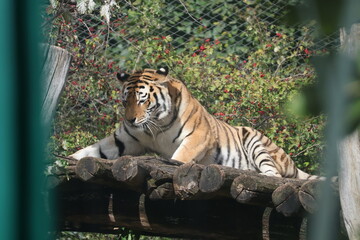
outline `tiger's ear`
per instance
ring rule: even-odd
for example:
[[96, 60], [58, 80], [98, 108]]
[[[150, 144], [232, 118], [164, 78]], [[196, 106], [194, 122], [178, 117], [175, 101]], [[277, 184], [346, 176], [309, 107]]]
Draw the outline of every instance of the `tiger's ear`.
[[117, 73], [116, 75], [118, 80], [123, 83], [128, 79], [130, 75], [125, 73]]
[[168, 75], [169, 69], [167, 66], [161, 66], [161, 68], [160, 66], [156, 72], [158, 74], [166, 76]]

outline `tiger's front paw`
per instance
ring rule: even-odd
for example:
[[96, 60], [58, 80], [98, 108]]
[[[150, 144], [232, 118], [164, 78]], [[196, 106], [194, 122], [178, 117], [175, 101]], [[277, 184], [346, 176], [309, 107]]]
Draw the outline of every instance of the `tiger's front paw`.
[[170, 159], [166, 161], [174, 165], [179, 166], [185, 163], [174, 159]]
[[76, 153], [73, 154], [68, 156], [68, 158], [70, 158], [76, 160], [80, 160], [82, 158], [81, 155], [80, 155]]
[[100, 157], [99, 151], [97, 147], [92, 146], [88, 146], [88, 147], [82, 149], [69, 156], [71, 158], [75, 158], [73, 159], [79, 160], [85, 157]]
[[280, 177], [281, 178], [282, 177], [279, 173], [275, 172], [267, 172], [265, 173], [261, 172], [259, 173], [260, 175], [269, 176]]

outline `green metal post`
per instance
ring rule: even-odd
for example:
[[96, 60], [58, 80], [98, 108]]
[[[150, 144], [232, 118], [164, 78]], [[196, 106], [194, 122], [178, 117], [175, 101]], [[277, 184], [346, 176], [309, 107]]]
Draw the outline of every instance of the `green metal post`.
[[[330, 185], [330, 177], [336, 176], [339, 162], [338, 150], [338, 145], [344, 136], [345, 130], [345, 110], [347, 106], [345, 91], [345, 87], [355, 76], [354, 64], [349, 58], [340, 53], [337, 53], [332, 56], [327, 58], [327, 61], [323, 61], [316, 67], [319, 73], [320, 81], [324, 83], [323, 91], [318, 93], [324, 95], [325, 103], [324, 109], [328, 117], [328, 122], [326, 132], [325, 172], [328, 178], [326, 183], [322, 190], [322, 196], [320, 200], [319, 211], [314, 220], [313, 232], [310, 235], [310, 239], [317, 240], [336, 240], [340, 237], [336, 234], [339, 230], [339, 223], [335, 220], [339, 218], [339, 205], [334, 199]], [[359, 19], [360, 15], [359, 13], [360, 5], [358, 0], [347, 0], [340, 2], [337, 6], [342, 8], [337, 9], [339, 17], [336, 27], [349, 27], [355, 19]], [[322, 14], [330, 14], [323, 10], [331, 8], [333, 4], [325, 1], [316, 1], [319, 3], [318, 7], [320, 13], [322, 9]], [[329, 23], [323, 23], [323, 28]], [[325, 16], [318, 16], [319, 19]]]
[[11, 51], [14, 47], [14, 32], [12, 24], [9, 21], [13, 16], [12, 12], [13, 8], [13, 3], [9, 1], [0, 1], [0, 26], [1, 31], [0, 40], [0, 114], [0, 154], [1, 152], [0, 161], [1, 165], [0, 170], [0, 239], [12, 239], [15, 228], [15, 212], [16, 206], [15, 202], [16, 196], [16, 174], [15, 169], [16, 163], [15, 138], [14, 132], [15, 130], [15, 112], [13, 107], [16, 101], [14, 76], [14, 72], [10, 65], [14, 65], [14, 57]]
[[0, 23], [1, 27], [0, 46], [0, 124], [1, 128], [0, 141], [1, 164], [0, 171], [0, 239], [32, 239], [40, 240], [46, 238], [48, 222], [45, 218], [45, 208], [42, 193], [43, 177], [44, 127], [41, 123], [40, 115], [41, 103], [40, 55], [39, 51], [40, 35], [40, 14], [38, 1], [2, 0], [0, 4]]

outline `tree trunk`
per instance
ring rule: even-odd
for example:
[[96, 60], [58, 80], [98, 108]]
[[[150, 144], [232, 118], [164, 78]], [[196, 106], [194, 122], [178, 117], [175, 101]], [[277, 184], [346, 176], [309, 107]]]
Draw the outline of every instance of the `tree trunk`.
[[345, 225], [350, 240], [360, 239], [360, 131], [355, 131], [350, 135], [345, 138], [341, 143], [339, 148], [341, 161], [340, 161], [339, 184], [339, 190], [341, 206]]
[[[352, 134], [348, 136], [341, 142], [339, 147], [340, 159], [339, 184], [340, 201], [345, 225], [348, 235], [351, 240], [360, 239], [360, 130], [355, 130]], [[349, 35], [347, 34], [345, 28], [340, 29], [340, 38], [342, 46], [342, 50], [349, 56], [355, 58], [359, 56], [360, 50], [360, 23], [352, 25]]]
[[44, 61], [41, 75], [43, 80], [43, 85], [42, 89], [44, 94], [43, 97], [42, 116], [43, 122], [45, 125], [49, 124], [55, 111], [56, 106], [61, 92], [63, 88], [66, 78], [68, 72], [71, 59], [71, 55], [64, 49], [54, 46], [46, 45], [45, 44], [40, 46], [44, 49]]

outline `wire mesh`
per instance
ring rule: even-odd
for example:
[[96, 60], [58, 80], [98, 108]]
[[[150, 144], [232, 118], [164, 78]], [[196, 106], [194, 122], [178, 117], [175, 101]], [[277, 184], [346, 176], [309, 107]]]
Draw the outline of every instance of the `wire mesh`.
[[[96, 49], [112, 56], [127, 56], [129, 47], [141, 48], [141, 42], [158, 37], [167, 36], [172, 38], [172, 48], [180, 52], [187, 50], [192, 46], [188, 44], [194, 41], [203, 41], [204, 39], [219, 40], [225, 45], [225, 53], [230, 54], [234, 53], [243, 56], [258, 46], [253, 45], [252, 40], [248, 38], [246, 32], [253, 29], [248, 29], [251, 21], [258, 21], [265, 22], [270, 25], [283, 25], [283, 20], [288, 12], [289, 7], [300, 1], [266, 0], [259, 2], [247, 0], [241, 1], [206, 1], [161, 0], [155, 1], [147, 8], [140, 7], [138, 1], [120, 1], [117, 8], [113, 9], [109, 24], [95, 11], [90, 14], [79, 14], [76, 4], [64, 4], [56, 10], [53, 16], [45, 14], [44, 21], [46, 25], [45, 30], [49, 43], [61, 46], [73, 52], [76, 42], [80, 47], [85, 47], [88, 40], [96, 38], [103, 42], [103, 49]], [[314, 50], [334, 49], [339, 46], [338, 33], [336, 32], [328, 36], [317, 40], [313, 46]], [[305, 37], [302, 29], [304, 25], [292, 26], [298, 39]], [[148, 22], [138, 21], [140, 14], [142, 18], [147, 15], [151, 15]], [[152, 13], [151, 9], [160, 9]], [[305, 27], [312, 28], [311, 24]], [[47, 20], [51, 24], [46, 24]], [[311, 35], [311, 30], [307, 34]]]

